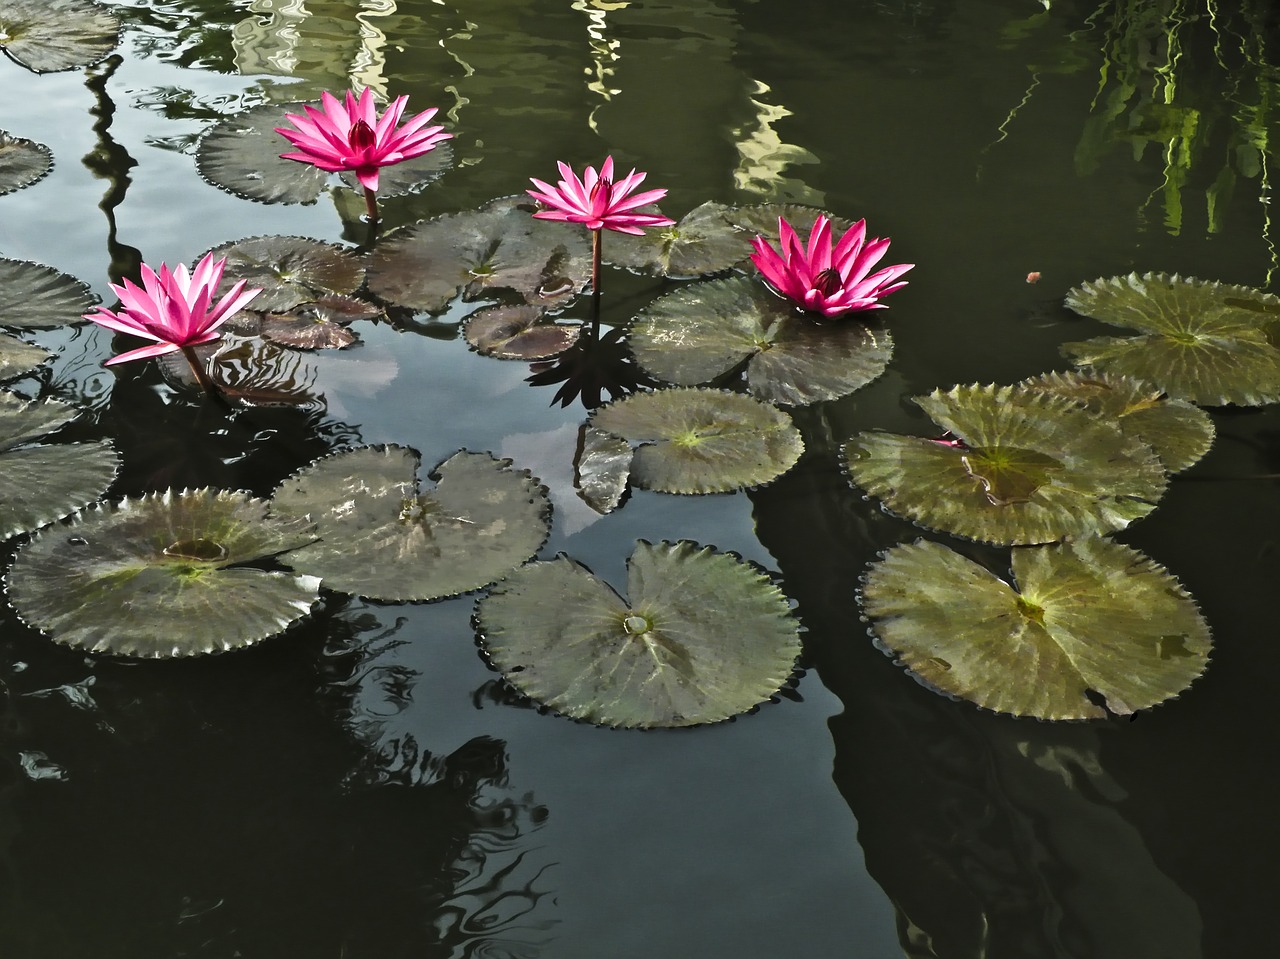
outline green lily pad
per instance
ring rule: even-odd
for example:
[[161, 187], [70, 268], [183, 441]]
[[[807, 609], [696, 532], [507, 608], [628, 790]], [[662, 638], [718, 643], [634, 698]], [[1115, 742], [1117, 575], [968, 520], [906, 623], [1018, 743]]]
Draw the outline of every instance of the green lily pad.
[[867, 572], [862, 591], [863, 608], [879, 641], [925, 684], [995, 711], [1052, 720], [1099, 718], [1146, 709], [1177, 695], [1204, 671], [1211, 647], [1210, 632], [1191, 597], [1165, 569], [1135, 550], [1109, 540], [1093, 537], [1060, 545], [1013, 549], [1011, 586], [976, 563], [941, 545], [924, 541], [892, 548]]
[[8, 334], [0, 333], [0, 381], [11, 379], [35, 369], [52, 356], [53, 354], [41, 347], [23, 341]]
[[582, 329], [581, 324], [559, 324], [552, 322], [542, 322], [546, 312], [542, 307], [523, 304], [519, 305], [489, 307], [477, 311], [468, 317], [463, 330], [464, 339], [480, 354], [501, 359], [529, 361], [545, 360], [560, 355], [576, 342]]
[[[643, 236], [611, 233], [604, 243], [603, 256], [611, 264], [647, 273], [670, 277], [694, 277], [727, 270], [746, 259], [752, 251], [752, 235], [733, 225], [725, 216], [732, 208], [710, 201], [695, 208], [675, 225], [648, 230]], [[639, 212], [662, 214], [656, 206], [642, 208]]]
[[299, 349], [318, 349], [343, 348], [357, 341], [358, 336], [347, 328], [347, 324], [359, 319], [370, 319], [383, 315], [384, 311], [368, 302], [339, 294], [326, 294], [313, 301], [303, 303], [286, 311], [269, 313], [262, 316], [258, 333], [268, 340]]
[[[785, 413], [762, 401], [744, 395], [709, 389], [675, 388], [632, 395], [594, 410], [588, 426], [635, 446], [630, 466], [631, 481], [642, 487], [663, 492], [689, 494], [724, 492], [765, 484], [789, 470], [799, 459], [804, 447], [801, 435]], [[596, 468], [586, 451], [579, 460], [579, 471]]]
[[788, 602], [766, 574], [735, 557], [687, 541], [652, 544], [640, 540], [628, 563], [629, 603], [585, 567], [563, 555], [552, 561], [529, 564], [492, 588], [477, 604], [475, 620], [486, 654], [512, 685], [533, 699], [569, 717], [602, 725], [631, 728], [676, 727], [721, 721], [750, 710], [777, 693], [792, 677], [801, 647], [798, 626]]
[[898, 513], [924, 525], [977, 540], [1008, 545], [1051, 542], [1065, 537], [1117, 531], [1154, 509], [1166, 486], [1166, 473], [1150, 447], [1064, 397], [1019, 388], [972, 385], [913, 399], [952, 439], [937, 440], [875, 432], [861, 432], [844, 446], [847, 469], [854, 483]]
[[531, 200], [509, 197], [493, 201], [478, 210], [438, 217], [389, 234], [374, 251], [370, 260], [369, 289], [387, 302], [417, 311], [440, 313], [460, 294], [465, 301], [496, 298], [509, 291], [522, 302], [548, 308], [566, 303], [588, 284], [591, 274], [591, 249], [587, 232], [574, 225], [532, 218], [536, 207]]
[[37, 529], [64, 517], [98, 499], [115, 479], [119, 461], [110, 442], [49, 445], [32, 445], [33, 441], [63, 426], [78, 414], [77, 408], [57, 401], [29, 402], [8, 392], [0, 392], [0, 488], [5, 492], [0, 504], [0, 540]]
[[1213, 443], [1215, 432], [1213, 421], [1202, 409], [1186, 401], [1169, 399], [1159, 390], [1131, 378], [1108, 374], [1060, 373], [1055, 372], [1028, 379], [1019, 384], [1021, 388], [1064, 396], [1082, 404], [1091, 412], [1115, 423], [1127, 434], [1135, 436], [1152, 447], [1168, 470], [1175, 473], [1190, 467], [1207, 453]]
[[248, 286], [263, 289], [251, 303], [252, 310], [264, 312], [282, 312], [314, 300], [324, 294], [350, 294], [363, 283], [365, 267], [361, 259], [339, 246], [304, 237], [286, 236], [260, 236], [239, 240], [218, 246], [207, 252], [218, 258], [226, 258], [226, 263], [218, 294], [225, 294], [239, 280], [248, 280]]
[[887, 331], [848, 319], [827, 323], [816, 322], [754, 278], [739, 276], [693, 284], [658, 299], [633, 320], [629, 341], [639, 366], [658, 379], [685, 386], [712, 382], [743, 366], [748, 391], [764, 400], [784, 405], [804, 405], [848, 395], [884, 373], [894, 346]]
[[272, 509], [276, 515], [314, 518], [321, 541], [290, 556], [295, 568], [323, 577], [325, 587], [368, 598], [391, 601], [434, 600], [482, 588], [534, 556], [549, 534], [550, 506], [545, 489], [526, 471], [512, 469], [510, 460], [498, 460], [487, 454], [459, 451], [430, 474], [438, 482], [434, 491], [420, 492], [417, 479], [419, 455], [409, 448], [390, 446], [354, 449], [322, 458], [281, 484], [274, 495]]
[[785, 203], [768, 203], [748, 206], [729, 208], [725, 214], [728, 221], [734, 226], [747, 232], [749, 238], [760, 235], [771, 241], [776, 248], [780, 242], [778, 221], [780, 217], [786, 220], [800, 237], [807, 239], [818, 216], [825, 215], [830, 222], [833, 235], [840, 236], [852, 226], [853, 221], [835, 216], [824, 210], [804, 205]]
[[118, 19], [106, 9], [88, 0], [6, 0], [0, 10], [0, 47], [16, 62], [36, 73], [54, 72], [89, 66], [106, 57], [118, 43], [120, 25]]
[[[302, 162], [283, 159], [280, 154], [291, 151], [291, 145], [274, 129], [285, 125], [285, 113], [302, 113], [302, 103], [268, 103], [222, 120], [202, 134], [196, 152], [197, 170], [206, 181], [235, 195], [265, 203], [305, 204], [314, 202], [327, 188], [331, 177], [338, 176], [350, 188], [363, 190], [350, 173], [333, 174]], [[436, 180], [452, 165], [453, 150], [446, 140], [425, 155], [380, 169], [378, 194], [383, 197], [413, 192]]]
[[49, 173], [53, 165], [52, 153], [46, 145], [23, 138], [15, 137], [0, 129], [0, 195], [10, 193], [36, 183]]
[[[203, 362], [211, 380], [226, 399], [249, 406], [269, 406], [323, 409], [324, 403], [316, 388], [318, 370], [307, 355], [255, 336], [248, 338], [233, 334], [224, 334], [219, 340], [194, 347], [198, 360]], [[158, 364], [167, 381], [185, 388], [198, 388], [189, 364], [181, 353], [169, 353], [158, 358]]]
[[1065, 304], [1076, 312], [1113, 325], [1141, 331], [1137, 337], [1104, 337], [1064, 344], [1061, 351], [1076, 364], [1112, 374], [1130, 376], [1156, 386], [1171, 397], [1202, 405], [1260, 405], [1280, 401], [1280, 297], [1249, 288], [1163, 274], [1152, 273], [1100, 279], [1069, 291]]
[[32, 262], [0, 258], [0, 326], [19, 329], [59, 327], [78, 322], [99, 300], [83, 282], [50, 267]]
[[626, 440], [584, 424], [580, 429], [579, 447], [575, 459], [575, 486], [581, 498], [598, 513], [607, 514], [620, 505], [627, 489], [633, 454], [630, 444]]
[[318, 578], [253, 568], [247, 564], [268, 560], [314, 539], [312, 524], [304, 520], [283, 520], [267, 515], [267, 503], [242, 492], [203, 490], [157, 493], [93, 508], [66, 525], [47, 528], [20, 550], [7, 577], [10, 601], [22, 619], [59, 642], [94, 652], [149, 658], [183, 657], [247, 646], [278, 633], [309, 613], [318, 596]]

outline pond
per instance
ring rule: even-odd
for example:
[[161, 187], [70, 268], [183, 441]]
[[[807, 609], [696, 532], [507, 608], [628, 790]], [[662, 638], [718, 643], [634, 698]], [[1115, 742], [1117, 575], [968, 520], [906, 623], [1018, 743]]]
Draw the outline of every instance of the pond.
[[[100, 3], [120, 21], [118, 45], [91, 65], [40, 74], [4, 57], [0, 131], [47, 146], [54, 164], [43, 180], [0, 196], [0, 260], [42, 264], [85, 283], [106, 308], [118, 300], [109, 284], [249, 237], [298, 237], [378, 254], [420, 221], [463, 214], [609, 156], [667, 192], [660, 210], [677, 221], [703, 203], [804, 205], [893, 239], [888, 262], [916, 264], [873, 319], [894, 343], [885, 372], [841, 398], [781, 407], [803, 436], [804, 455], [775, 479], [712, 495], [672, 495], [634, 482], [614, 509], [595, 509], [580, 496], [581, 426], [601, 399], [653, 385], [620, 348], [563, 388], [568, 364], [493, 359], [466, 342], [465, 320], [486, 298], [451, 297], [438, 310], [393, 306], [348, 324], [359, 340], [344, 350], [302, 351], [261, 382], [252, 355], [229, 373], [253, 402], [218, 403], [159, 361], [102, 364], [140, 341], [79, 320], [10, 331], [53, 355], [4, 387], [24, 399], [58, 399], [82, 410], [49, 443], [111, 443], [120, 467], [103, 500], [212, 488], [265, 496], [323, 455], [377, 444], [416, 450], [423, 474], [463, 450], [509, 459], [547, 488], [552, 520], [538, 559], [567, 555], [623, 594], [637, 541], [703, 544], [768, 570], [802, 630], [798, 669], [756, 710], [688, 729], [615, 729], [561, 717], [516, 691], [477, 646], [477, 590], [425, 603], [324, 586], [309, 616], [249, 649], [155, 662], [56, 644], [10, 607], [0, 625], [0, 949], [6, 957], [692, 957], [857, 956], [1182, 959], [1260, 954], [1277, 892], [1274, 739], [1267, 678], [1280, 664], [1271, 594], [1280, 580], [1280, 416], [1275, 405], [1207, 404], [1216, 436], [1204, 459], [1169, 479], [1156, 509], [1111, 537], [1157, 562], [1193, 597], [1214, 644], [1205, 673], [1148, 710], [1089, 694], [1100, 718], [1068, 723], [1017, 717], [938, 693], [878, 649], [860, 592], [885, 551], [924, 537], [999, 572], [1009, 553], [924, 528], [849, 482], [851, 440], [879, 430], [951, 440], [912, 398], [966, 384], [1009, 384], [1073, 365], [1060, 349], [1116, 330], [1065, 305], [1068, 293], [1096, 279], [1158, 272], [1273, 292], [1279, 270], [1269, 173], [1280, 136], [1280, 18], [1266, 0], [882, 0], [805, 10], [750, 0], [173, 0]], [[219, 122], [362, 88], [427, 110], [451, 133], [448, 167], [422, 189], [379, 197], [380, 224], [372, 237], [360, 193], [331, 180], [312, 203], [261, 203], [210, 183], [199, 155]], [[624, 241], [606, 233], [599, 329], [616, 330], [692, 280], [607, 265]], [[566, 305], [557, 322], [586, 320], [589, 295]], [[21, 562], [25, 533], [4, 544], [6, 568]], [[73, 30], [76, 3], [48, 3]]]

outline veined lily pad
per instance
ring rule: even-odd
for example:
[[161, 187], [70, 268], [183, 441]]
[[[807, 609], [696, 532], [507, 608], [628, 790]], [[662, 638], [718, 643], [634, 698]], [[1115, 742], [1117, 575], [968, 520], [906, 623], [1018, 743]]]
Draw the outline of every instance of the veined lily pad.
[[313, 525], [303, 519], [283, 520], [267, 516], [267, 503], [242, 492], [204, 490], [158, 493], [95, 508], [78, 516], [72, 524], [48, 528], [20, 550], [7, 577], [10, 600], [24, 622], [41, 629], [58, 642], [96, 652], [148, 658], [182, 657], [243, 647], [274, 635], [307, 614], [318, 598], [318, 578], [249, 567], [314, 540]]
[[1178, 472], [1191, 466], [1207, 453], [1212, 445], [1215, 432], [1212, 419], [1202, 409], [1185, 401], [1168, 399], [1161, 391], [1131, 378], [1108, 374], [1060, 373], [1053, 372], [1029, 379], [1018, 385], [1022, 388], [1064, 396], [1081, 403], [1091, 412], [1117, 424], [1126, 433], [1137, 437], [1152, 447], [1170, 472]]
[[575, 485], [581, 498], [598, 513], [607, 514], [619, 506], [626, 493], [633, 455], [630, 444], [624, 440], [584, 423], [580, 430], [579, 447], [575, 461]]
[[108, 10], [89, 0], [6, 0], [0, 8], [0, 47], [15, 61], [36, 73], [54, 72], [92, 65], [110, 53], [118, 42], [119, 20]]
[[784, 203], [764, 204], [731, 208], [727, 210], [726, 217], [734, 226], [747, 232], [749, 238], [760, 235], [771, 241], [775, 247], [780, 243], [778, 220], [781, 216], [793, 227], [799, 236], [807, 238], [818, 215], [827, 215], [834, 236], [842, 234], [851, 227], [853, 221], [833, 216], [824, 210], [804, 205]]
[[308, 238], [287, 236], [262, 236], [235, 241], [208, 251], [218, 258], [227, 258], [219, 293], [225, 293], [239, 280], [247, 280], [250, 287], [260, 287], [263, 291], [250, 303], [254, 311], [279, 312], [291, 309], [325, 294], [350, 294], [360, 287], [364, 277], [364, 265], [360, 259], [338, 246]]
[[[222, 120], [203, 133], [196, 151], [197, 170], [208, 182], [235, 195], [267, 203], [313, 203], [324, 191], [334, 175], [302, 162], [283, 159], [280, 154], [291, 151], [290, 143], [274, 130], [286, 125], [285, 113], [302, 113], [302, 103], [268, 103]], [[379, 196], [390, 196], [415, 191], [435, 180], [452, 165], [453, 152], [448, 142], [442, 142], [427, 154], [381, 169], [379, 179]], [[355, 178], [345, 172], [340, 178], [350, 187], [359, 188]]]
[[320, 459], [283, 483], [274, 494], [272, 510], [276, 515], [314, 518], [321, 540], [290, 557], [296, 568], [321, 576], [328, 588], [369, 598], [389, 601], [434, 600], [484, 587], [535, 555], [549, 534], [550, 506], [545, 489], [525, 471], [512, 469], [510, 461], [498, 460], [487, 454], [459, 451], [435, 469], [431, 476], [438, 481], [434, 491], [420, 492], [417, 479], [419, 455], [411, 449], [389, 445], [345, 451]]
[[1203, 405], [1260, 405], [1280, 401], [1280, 297], [1252, 289], [1172, 275], [1148, 273], [1101, 279], [1073, 289], [1067, 294], [1066, 305], [1075, 311], [1113, 325], [1139, 330], [1142, 335], [1128, 338], [1102, 337], [1062, 345], [1062, 352], [1077, 364], [1118, 375], [1127, 375], [1155, 385], [1172, 397]]
[[1064, 544], [1013, 549], [1013, 587], [972, 561], [943, 546], [923, 541], [890, 549], [865, 576], [861, 599], [875, 635], [902, 663], [928, 685], [995, 711], [1055, 720], [1099, 718], [1149, 708], [1178, 694], [1205, 670], [1211, 643], [1209, 630], [1191, 598], [1165, 569], [1136, 551], [1106, 539], [1093, 537]]
[[268, 340], [296, 348], [309, 349], [343, 348], [357, 341], [357, 336], [347, 328], [347, 324], [359, 319], [369, 319], [382, 315], [384, 311], [368, 302], [339, 294], [326, 294], [313, 301], [304, 303], [286, 311], [263, 315], [259, 329], [260, 334]]
[[850, 394], [878, 377], [886, 368], [894, 346], [888, 332], [854, 320], [820, 323], [800, 312], [755, 278], [738, 276], [693, 284], [658, 299], [634, 320], [629, 340], [638, 363], [655, 378], [681, 385], [706, 384], [745, 364], [747, 390], [759, 398], [783, 405], [805, 405]]
[[778, 692], [793, 674], [801, 643], [788, 601], [764, 573], [732, 556], [687, 542], [652, 544], [640, 541], [628, 562], [629, 603], [580, 564], [564, 556], [526, 566], [498, 584], [477, 604], [476, 623], [487, 655], [512, 685], [535, 700], [575, 719], [616, 727], [675, 727], [722, 721], [751, 709]]
[[[642, 236], [609, 233], [603, 248], [604, 259], [617, 266], [669, 277], [692, 277], [728, 270], [750, 256], [752, 235], [730, 223], [726, 216], [732, 208], [710, 201], [697, 207], [673, 226], [651, 229]], [[641, 212], [662, 214], [655, 206], [644, 208]]]
[[491, 307], [479, 310], [468, 317], [463, 332], [468, 343], [481, 354], [502, 359], [534, 361], [552, 358], [562, 353], [576, 342], [582, 328], [580, 324], [559, 324], [552, 322], [540, 322], [546, 313], [542, 307], [524, 304], [520, 305]]
[[0, 391], [0, 491], [0, 540], [31, 531], [60, 519], [98, 499], [113, 481], [119, 466], [115, 452], [110, 442], [38, 446], [28, 444], [66, 424], [77, 415], [78, 409], [58, 401], [28, 402], [10, 393]]
[[478, 210], [438, 217], [389, 234], [371, 255], [369, 289], [387, 302], [419, 311], [441, 313], [460, 292], [466, 301], [495, 297], [502, 291], [511, 291], [526, 303], [547, 307], [562, 305], [586, 286], [591, 276], [590, 239], [578, 225], [533, 219], [534, 203], [518, 197], [496, 199]]
[[15, 137], [0, 129], [0, 196], [34, 184], [47, 175], [53, 166], [52, 154], [48, 146], [23, 138]]
[[19, 329], [57, 327], [81, 321], [82, 314], [90, 310], [99, 300], [83, 282], [47, 266], [28, 261], [0, 259], [0, 326]]
[[1152, 511], [1166, 487], [1166, 473], [1150, 447], [1065, 398], [1018, 388], [974, 385], [914, 398], [916, 403], [952, 438], [938, 440], [873, 432], [859, 433], [844, 446], [847, 467], [854, 483], [899, 513], [927, 526], [982, 541], [1004, 544], [1046, 543], [1065, 537], [1115, 531]]
[[14, 378], [36, 369], [39, 365], [52, 356], [50, 352], [34, 344], [27, 343], [7, 334], [0, 333], [0, 381]]
[[[668, 493], [691, 494], [723, 492], [765, 484], [793, 467], [803, 451], [803, 439], [786, 414], [772, 406], [748, 396], [716, 390], [689, 388], [674, 388], [632, 395], [602, 407], [593, 413], [588, 426], [635, 445], [630, 468], [631, 480], [642, 487]], [[579, 463], [579, 473], [595, 468], [585, 451]]]

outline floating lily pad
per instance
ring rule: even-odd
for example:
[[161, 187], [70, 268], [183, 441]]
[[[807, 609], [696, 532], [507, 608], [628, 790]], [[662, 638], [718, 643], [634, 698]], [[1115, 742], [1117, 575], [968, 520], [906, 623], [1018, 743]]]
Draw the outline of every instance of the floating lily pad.
[[78, 516], [72, 524], [47, 528], [20, 550], [7, 578], [10, 600], [24, 622], [43, 630], [58, 642], [96, 652], [148, 658], [183, 657], [244, 647], [274, 635], [307, 614], [318, 598], [318, 578], [250, 567], [313, 540], [312, 524], [302, 519], [284, 520], [267, 515], [267, 503], [242, 492], [204, 490], [157, 493], [94, 508]]
[[[803, 439], [786, 414], [771, 405], [748, 396], [710, 389], [676, 388], [631, 395], [595, 410], [588, 425], [635, 446], [630, 468], [632, 482], [654, 491], [684, 494], [724, 492], [765, 484], [793, 467], [803, 451]], [[585, 451], [579, 462], [579, 472], [598, 468]]]
[[486, 654], [512, 685], [535, 700], [575, 719], [615, 727], [676, 727], [721, 721], [754, 708], [778, 692], [793, 674], [801, 643], [788, 601], [764, 573], [733, 556], [688, 542], [650, 544], [641, 540], [628, 561], [628, 602], [579, 563], [564, 556], [526, 566], [498, 584], [477, 604], [476, 622]]
[[52, 356], [50, 352], [34, 344], [27, 343], [7, 334], [0, 333], [0, 381], [14, 378], [35, 369]]
[[626, 493], [633, 454], [630, 444], [625, 440], [585, 424], [580, 429], [579, 447], [575, 461], [575, 485], [581, 498], [598, 513], [606, 514], [617, 508]]
[[88, 0], [6, 0], [0, 8], [0, 47], [16, 62], [36, 73], [54, 72], [92, 65], [109, 54], [118, 43], [119, 20], [106, 9]]
[[295, 568], [321, 576], [327, 588], [375, 599], [392, 601], [435, 600], [484, 587], [535, 555], [548, 535], [551, 510], [545, 489], [525, 471], [513, 469], [509, 460], [498, 460], [487, 454], [459, 451], [430, 474], [438, 482], [434, 491], [420, 492], [417, 479], [419, 455], [411, 449], [389, 445], [345, 451], [320, 459], [279, 486], [271, 506], [276, 515], [314, 518], [321, 541], [290, 556]]
[[888, 332], [854, 320], [819, 323], [776, 295], [755, 278], [738, 276], [693, 284], [658, 299], [634, 320], [629, 339], [637, 362], [655, 378], [680, 385], [694, 385], [712, 382], [745, 364], [744, 374], [748, 390], [758, 398], [785, 405], [805, 405], [846, 395], [874, 380], [886, 369], [894, 346]]
[[359, 288], [364, 278], [364, 265], [361, 259], [339, 246], [304, 237], [284, 236], [261, 236], [234, 241], [214, 248], [208, 253], [227, 260], [218, 292], [225, 293], [239, 280], [248, 280], [248, 286], [263, 289], [250, 304], [253, 311], [284, 312], [325, 294], [349, 294]]
[[[318, 394], [316, 383], [318, 372], [313, 362], [304, 354], [257, 337], [245, 338], [225, 333], [218, 341], [194, 347], [198, 360], [203, 362], [211, 380], [227, 399], [250, 406], [281, 406], [323, 409], [323, 398]], [[187, 360], [181, 353], [170, 353], [157, 358], [163, 375], [172, 383], [191, 388], [198, 388]]]
[[47, 175], [53, 167], [52, 153], [47, 146], [24, 138], [17, 138], [0, 129], [0, 196], [34, 184]]
[[1171, 275], [1151, 273], [1095, 280], [1069, 291], [1065, 304], [1076, 312], [1113, 325], [1139, 330], [1143, 335], [1132, 337], [1104, 337], [1064, 344], [1061, 351], [1078, 365], [1114, 374], [1130, 376], [1158, 387], [1172, 397], [1203, 405], [1260, 405], [1280, 401], [1280, 297], [1253, 289]]
[[494, 298], [510, 292], [525, 303], [548, 307], [563, 305], [586, 286], [591, 277], [591, 249], [587, 232], [576, 225], [532, 218], [536, 205], [518, 197], [500, 198], [477, 210], [438, 217], [389, 234], [370, 257], [369, 290], [390, 303], [419, 311], [439, 313], [460, 293], [465, 301]]
[[[197, 170], [208, 182], [235, 195], [267, 203], [312, 203], [324, 192], [333, 177], [338, 176], [349, 187], [362, 190], [352, 173], [333, 174], [302, 162], [284, 159], [279, 155], [293, 148], [274, 128], [286, 126], [285, 114], [302, 114], [303, 103], [269, 103], [221, 120], [202, 135], [196, 151]], [[427, 154], [380, 169], [378, 195], [384, 197], [413, 192], [438, 179], [452, 164], [453, 152], [449, 142], [441, 142]]]
[[51, 445], [31, 445], [33, 441], [63, 426], [77, 415], [77, 408], [57, 401], [28, 402], [10, 393], [0, 391], [0, 489], [5, 490], [0, 502], [0, 540], [37, 529], [64, 517], [98, 499], [110, 485], [116, 474], [119, 463], [110, 442]]
[[[729, 269], [746, 259], [752, 251], [752, 235], [733, 225], [726, 216], [732, 208], [710, 201], [695, 208], [675, 225], [651, 229], [642, 236], [609, 233], [603, 248], [604, 258], [614, 265], [668, 277], [691, 277], [714, 273]], [[639, 212], [662, 214], [656, 206], [642, 208]]]
[[1154, 509], [1166, 486], [1166, 473], [1150, 447], [1066, 398], [1013, 387], [963, 386], [914, 399], [951, 438], [940, 440], [873, 432], [859, 433], [844, 446], [847, 468], [855, 484], [899, 513], [921, 524], [981, 541], [1004, 544], [1045, 543], [1065, 537], [1117, 531]]
[[728, 208], [725, 217], [734, 226], [747, 232], [749, 238], [758, 234], [771, 241], [776, 248], [780, 242], [778, 218], [784, 218], [794, 229], [800, 237], [807, 239], [814, 223], [819, 215], [825, 215], [830, 222], [833, 235], [840, 236], [852, 226], [853, 221], [834, 216], [824, 210], [804, 205], [784, 203], [770, 203], [749, 206]]
[[81, 321], [82, 314], [90, 310], [99, 300], [83, 282], [47, 266], [28, 261], [0, 259], [0, 326], [20, 329], [58, 327]]
[[347, 328], [347, 324], [359, 319], [370, 319], [383, 314], [383, 310], [365, 301], [338, 294], [327, 294], [313, 301], [304, 303], [284, 312], [266, 314], [262, 317], [259, 333], [268, 340], [296, 348], [313, 349], [343, 348], [357, 341], [358, 336]]
[[581, 324], [559, 324], [552, 322], [540, 322], [546, 314], [542, 307], [528, 305], [490, 307], [479, 310], [468, 317], [463, 332], [468, 343], [481, 354], [502, 359], [536, 361], [552, 358], [562, 353], [576, 342], [582, 329]]
[[1212, 445], [1215, 433], [1212, 419], [1200, 408], [1185, 401], [1168, 399], [1161, 391], [1133, 379], [1109, 374], [1059, 373], [1053, 372], [1029, 379], [1018, 385], [1022, 388], [1064, 396], [1081, 403], [1091, 412], [1115, 423], [1126, 433], [1137, 437], [1152, 447], [1170, 472], [1178, 472], [1191, 466], [1207, 453]]
[[867, 573], [862, 591], [863, 607], [880, 642], [927, 685], [995, 711], [1052, 720], [1101, 718], [1110, 713], [1124, 715], [1148, 708], [1177, 695], [1205, 670], [1211, 646], [1210, 633], [1193, 600], [1166, 570], [1139, 552], [1109, 540], [1093, 537], [1060, 545], [1013, 549], [1013, 586], [947, 547], [924, 541], [892, 548]]

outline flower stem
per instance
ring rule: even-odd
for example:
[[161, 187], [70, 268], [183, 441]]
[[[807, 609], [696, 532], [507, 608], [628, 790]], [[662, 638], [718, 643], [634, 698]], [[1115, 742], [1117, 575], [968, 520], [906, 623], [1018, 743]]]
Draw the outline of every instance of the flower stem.
[[376, 195], [373, 190], [365, 186], [364, 193], [367, 214], [371, 223], [377, 223], [379, 219], [379, 213], [377, 204]]
[[198, 383], [206, 393], [214, 396], [218, 395], [217, 389], [206, 369], [197, 356], [193, 346], [184, 346], [180, 349], [187, 360]]
[[592, 233], [592, 281], [593, 301], [598, 305], [600, 293], [600, 279], [602, 252], [602, 229], [594, 229]]

